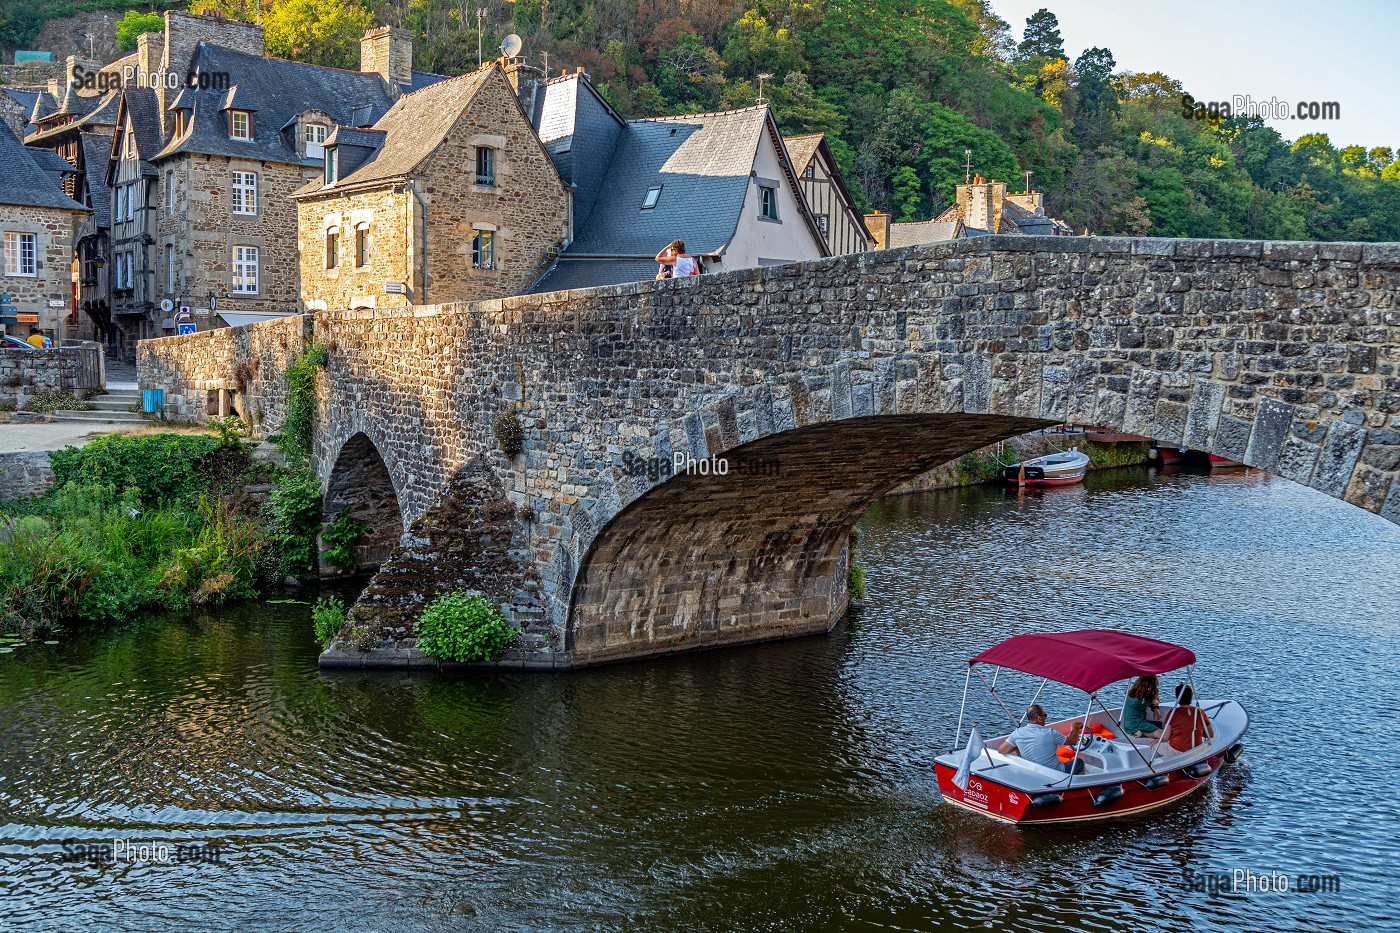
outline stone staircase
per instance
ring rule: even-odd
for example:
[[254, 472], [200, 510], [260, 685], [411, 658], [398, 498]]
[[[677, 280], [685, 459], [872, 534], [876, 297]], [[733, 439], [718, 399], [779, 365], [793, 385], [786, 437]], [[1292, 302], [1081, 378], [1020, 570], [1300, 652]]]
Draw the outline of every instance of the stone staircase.
[[51, 420], [65, 422], [122, 423], [138, 424], [148, 422], [148, 417], [140, 412], [141, 395], [138, 389], [115, 389], [90, 399], [94, 410], [60, 410], [53, 412]]

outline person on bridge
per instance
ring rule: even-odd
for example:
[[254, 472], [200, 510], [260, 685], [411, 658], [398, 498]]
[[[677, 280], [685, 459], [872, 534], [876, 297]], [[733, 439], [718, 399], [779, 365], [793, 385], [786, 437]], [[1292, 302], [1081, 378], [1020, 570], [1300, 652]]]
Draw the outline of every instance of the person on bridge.
[[677, 238], [654, 257], [660, 266], [656, 279], [699, 275], [703, 270], [698, 259], [685, 253], [685, 243]]
[[1061, 761], [1057, 753], [1061, 745], [1075, 746], [1080, 737], [1083, 723], [1075, 722], [1067, 738], [1058, 731], [1046, 725], [1047, 711], [1037, 703], [1027, 707], [1024, 724], [1008, 735], [997, 750], [1003, 754], [1016, 754], [1028, 761], [1073, 774], [1084, 773], [1084, 763], [1076, 758], [1071, 761]]

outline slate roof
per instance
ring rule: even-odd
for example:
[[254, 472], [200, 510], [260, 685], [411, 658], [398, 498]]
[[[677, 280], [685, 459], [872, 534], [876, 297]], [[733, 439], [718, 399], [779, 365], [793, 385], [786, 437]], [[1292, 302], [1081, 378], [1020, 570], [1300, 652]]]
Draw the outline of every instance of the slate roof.
[[112, 139], [106, 135], [91, 133], [82, 133], [80, 137], [85, 180], [96, 226], [100, 229], [111, 229], [110, 207], [111, 201], [110, 190], [107, 185], [106, 176], [112, 145]]
[[542, 86], [530, 119], [539, 137], [565, 184], [573, 186], [573, 213], [575, 230], [587, 226], [619, 142], [625, 133], [627, 124], [597, 92], [584, 74], [575, 73], [548, 80]]
[[470, 73], [441, 81], [401, 97], [386, 114], [374, 123], [373, 129], [383, 133], [383, 142], [373, 158], [328, 188], [339, 188], [400, 178], [413, 172], [433, 155], [485, 82], [495, 73], [500, 81], [504, 79], [494, 64]]
[[37, 88], [0, 87], [0, 91], [6, 94], [22, 108], [26, 125], [26, 133], [33, 125], [33, 116], [35, 108], [43, 92]]
[[[388, 85], [378, 74], [347, 71], [274, 58], [254, 56], [221, 47], [201, 44], [190, 69], [201, 73], [228, 72], [230, 88], [190, 89], [180, 101], [194, 105], [190, 131], [182, 138], [170, 141], [157, 157], [181, 153], [197, 153], [293, 164], [318, 165], [320, 160], [300, 158], [294, 133], [281, 131], [308, 110], [325, 111], [337, 125], [370, 125], [387, 113], [393, 103]], [[255, 110], [253, 140], [230, 140], [223, 106], [230, 97], [243, 108]]]
[[558, 260], [530, 289], [531, 294], [610, 285], [654, 279], [659, 265], [650, 259], [573, 259], [565, 256]]
[[110, 91], [101, 97], [97, 104], [86, 114], [68, 123], [50, 128], [27, 137], [26, 141], [31, 144], [59, 137], [67, 133], [84, 129], [115, 126], [119, 104], [120, 91]]
[[891, 224], [887, 246], [889, 249], [915, 245], [947, 241], [966, 235], [960, 221], [934, 221], [895, 223]]
[[[629, 121], [626, 133], [619, 142], [591, 216], [565, 253], [622, 257], [651, 257], [674, 238], [684, 239], [690, 253], [700, 255], [717, 252], [728, 244], [736, 232], [767, 113], [764, 105], [734, 111]], [[663, 187], [654, 209], [640, 209], [648, 190], [657, 184]]]
[[[155, 91], [150, 88], [130, 87], [123, 91], [126, 112], [135, 131], [137, 148], [143, 174], [150, 175], [158, 174], [151, 161], [160, 153], [163, 143], [160, 129], [158, 103]], [[119, 126], [118, 139], [122, 130]]]
[[86, 207], [64, 194], [56, 176], [40, 167], [34, 156], [4, 122], [0, 120], [0, 164], [6, 168], [0, 175], [0, 204], [52, 208], [86, 212]]

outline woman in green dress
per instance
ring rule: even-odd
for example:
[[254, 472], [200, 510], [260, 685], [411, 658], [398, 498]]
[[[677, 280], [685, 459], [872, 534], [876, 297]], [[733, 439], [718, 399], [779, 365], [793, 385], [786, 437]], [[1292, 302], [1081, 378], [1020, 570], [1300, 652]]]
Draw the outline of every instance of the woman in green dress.
[[1159, 704], [1159, 683], [1156, 675], [1140, 676], [1130, 689], [1123, 708], [1122, 727], [1129, 736], [1151, 738], [1156, 738], [1161, 735], [1161, 727]]

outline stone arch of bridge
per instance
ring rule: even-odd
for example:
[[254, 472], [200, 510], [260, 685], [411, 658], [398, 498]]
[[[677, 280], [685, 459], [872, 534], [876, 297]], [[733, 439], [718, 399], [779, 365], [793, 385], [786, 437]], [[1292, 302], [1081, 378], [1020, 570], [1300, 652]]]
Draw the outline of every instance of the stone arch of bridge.
[[[1126, 382], [1158, 392], [1098, 393], [1092, 366], [1038, 371], [1035, 379], [1004, 380], [1021, 391], [999, 390], [994, 367], [969, 360], [962, 379], [925, 384], [920, 378], [853, 385], [848, 365], [840, 362], [805, 380], [753, 386], [713, 401], [653, 432], [653, 446], [625, 453], [565, 515], [564, 530], [547, 573], [555, 582], [553, 614], [574, 663], [581, 664], [826, 631], [845, 609], [849, 530], [872, 501], [927, 470], [997, 441], [1065, 421], [1094, 424], [1230, 457], [1367, 508], [1366, 491], [1351, 479], [1365, 431], [1342, 422], [1294, 422], [1290, 406], [1264, 401], [1251, 424], [1222, 416], [1223, 386], [1206, 379], [1162, 392], [1160, 375], [1144, 371]], [[729, 472], [701, 472], [700, 463], [723, 457]], [[677, 451], [697, 468], [671, 473]], [[1298, 431], [1308, 432], [1307, 443], [1294, 443]]]
[[[389, 467], [376, 444], [365, 431], [355, 431], [340, 444], [323, 480], [322, 515], [324, 525], [332, 523], [344, 513], [365, 527], [363, 533], [354, 549], [354, 568], [338, 568], [356, 573], [377, 570], [400, 543], [405, 530], [401, 504]], [[326, 567], [327, 572], [337, 569]]]
[[[826, 632], [846, 608], [850, 531], [870, 503], [902, 483], [970, 451], [1051, 423], [1043, 420], [991, 415], [875, 415], [808, 425], [743, 444], [707, 460], [688, 463], [622, 508], [599, 532], [583, 555], [573, 586], [565, 644], [577, 663], [592, 663], [634, 656]], [[638, 458], [628, 462], [633, 469], [665, 469]]]

